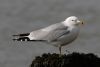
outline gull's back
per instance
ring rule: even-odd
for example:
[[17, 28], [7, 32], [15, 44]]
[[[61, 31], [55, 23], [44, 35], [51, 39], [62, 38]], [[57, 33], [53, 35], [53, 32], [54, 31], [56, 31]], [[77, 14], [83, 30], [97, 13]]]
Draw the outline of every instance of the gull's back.
[[[54, 40], [54, 37], [53, 39], [54, 35], [53, 37], [54, 32], [56, 37], [57, 31], [59, 35], [60, 31], [66, 30], [66, 32], [68, 27], [65, 26], [61, 23], [57, 23], [52, 25], [51, 25], [47, 27], [34, 31], [31, 32], [29, 36], [30, 39], [34, 40], [32, 39], [37, 40], [46, 40], [51, 41], [49, 40]], [[33, 38], [31, 38], [31, 37], [32, 37]]]

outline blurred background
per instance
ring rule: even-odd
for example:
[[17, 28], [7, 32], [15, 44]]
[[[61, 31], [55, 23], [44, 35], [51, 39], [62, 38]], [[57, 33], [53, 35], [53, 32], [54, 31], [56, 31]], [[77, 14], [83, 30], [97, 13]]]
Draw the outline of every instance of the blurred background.
[[65, 50], [72, 52], [77, 51], [75, 52], [93, 53], [99, 56], [100, 56], [100, 0], [0, 0], [0, 67], [29, 67], [32, 61], [35, 57], [44, 53], [58, 53], [58, 48], [57, 48], [53, 46], [42, 43], [36, 42], [38, 43], [30, 42], [13, 42], [12, 39], [12, 35], [15, 34], [31, 32], [31, 31], [35, 30], [48, 26], [48, 25], [63, 21], [68, 17], [74, 15], [78, 17], [84, 21], [85, 23], [80, 32], [80, 34], [78, 38], [74, 42], [67, 46], [63, 47], [63, 48], [62, 52], [67, 54]]

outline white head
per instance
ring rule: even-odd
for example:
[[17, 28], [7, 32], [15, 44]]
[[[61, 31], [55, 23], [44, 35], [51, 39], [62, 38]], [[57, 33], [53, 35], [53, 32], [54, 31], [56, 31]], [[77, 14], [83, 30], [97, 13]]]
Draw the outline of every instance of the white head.
[[64, 22], [63, 21], [64, 25], [71, 26], [78, 26], [83, 24], [83, 22], [79, 20], [76, 16], [72, 16], [68, 17]]

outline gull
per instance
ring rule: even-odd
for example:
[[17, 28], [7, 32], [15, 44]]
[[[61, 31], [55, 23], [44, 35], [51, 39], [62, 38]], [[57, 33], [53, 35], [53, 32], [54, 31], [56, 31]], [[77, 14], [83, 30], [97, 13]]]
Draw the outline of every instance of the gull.
[[15, 37], [18, 37], [13, 39], [15, 41], [31, 41], [35, 42], [35, 41], [39, 42], [39, 41], [43, 42], [47, 42], [54, 46], [58, 47], [59, 49], [60, 54], [61, 54], [61, 50], [62, 46], [68, 45], [69, 44], [73, 42], [77, 37], [79, 33], [80, 29], [80, 28], [83, 24], [83, 22], [79, 20], [79, 18], [75, 16], [71, 16], [69, 17], [63, 21], [62, 22], [53, 24], [47, 27], [45, 27], [41, 29], [35, 30], [29, 33], [20, 34], [16, 35], [12, 35]]

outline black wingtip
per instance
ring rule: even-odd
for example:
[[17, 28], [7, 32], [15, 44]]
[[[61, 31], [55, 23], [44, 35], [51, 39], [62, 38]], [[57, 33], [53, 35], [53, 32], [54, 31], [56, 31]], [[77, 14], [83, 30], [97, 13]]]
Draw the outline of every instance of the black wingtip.
[[46, 42], [46, 40], [31, 40], [27, 37], [22, 37], [13, 39], [11, 40], [15, 41], [29, 41], [40, 42], [38, 41], [42, 42]]
[[17, 39], [11, 39], [14, 41], [21, 41], [19, 38]]
[[15, 41], [29, 41], [31, 40], [27, 37], [22, 37], [13, 39], [11, 40]]
[[14, 41], [16, 41], [16, 39], [11, 39]]
[[11, 35], [14, 36], [20, 36], [18, 35]]
[[27, 36], [31, 33], [25, 33], [23, 34], [11, 35], [15, 37], [16, 36]]

